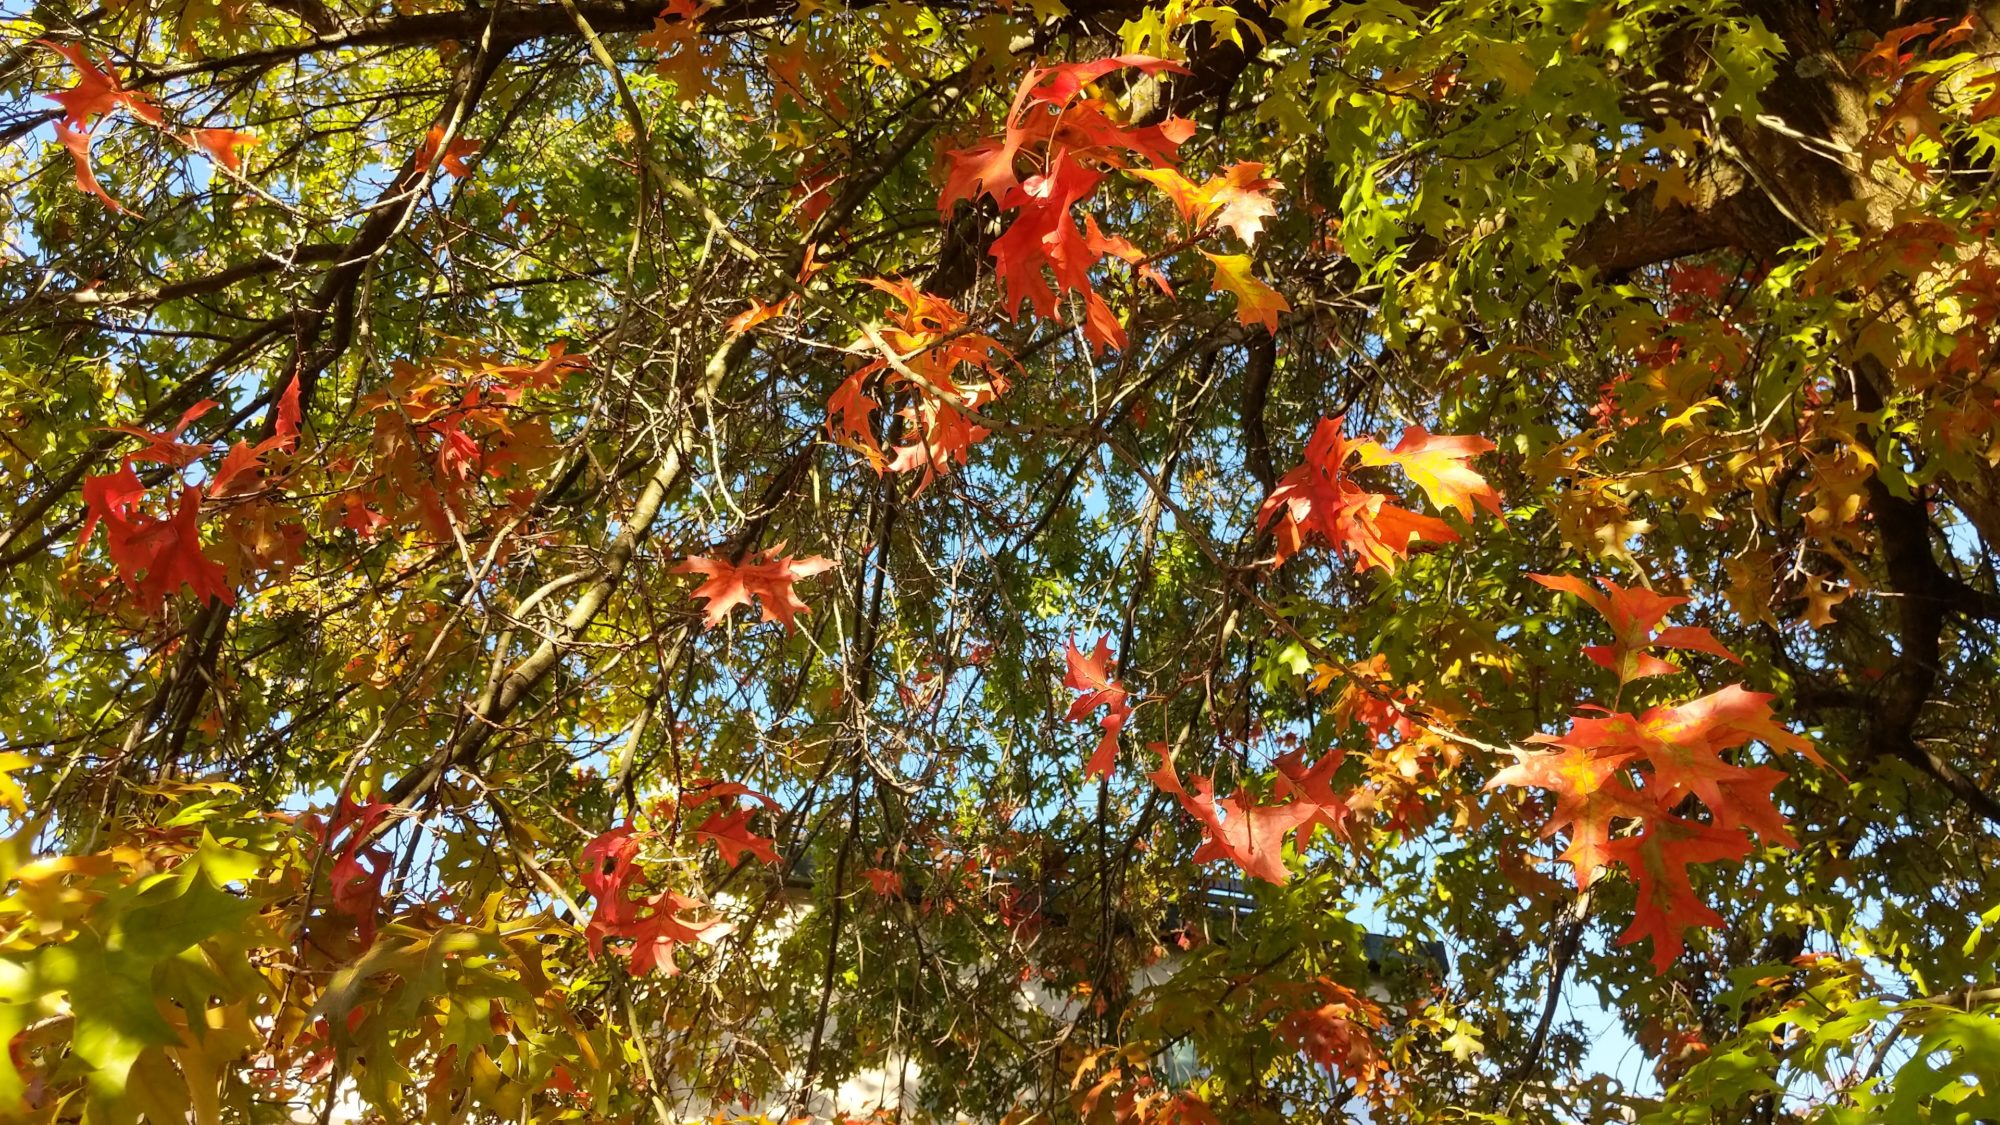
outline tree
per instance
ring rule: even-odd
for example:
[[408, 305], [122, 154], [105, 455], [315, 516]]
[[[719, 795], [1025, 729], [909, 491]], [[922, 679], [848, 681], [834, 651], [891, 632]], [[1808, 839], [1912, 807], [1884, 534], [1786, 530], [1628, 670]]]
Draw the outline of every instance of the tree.
[[46, 3], [9, 23], [0, 522], [0, 799], [5, 805], [0, 1104], [23, 1121], [625, 1120], [833, 1114], [843, 1082], [871, 1075], [911, 1120], [1978, 1121], [2000, 1116], [1999, 864], [2000, 367], [1999, 35], [1989, 8], [1763, 0], [1699, 5], [1067, 0], [1014, 4], [518, 0], [477, 3]]

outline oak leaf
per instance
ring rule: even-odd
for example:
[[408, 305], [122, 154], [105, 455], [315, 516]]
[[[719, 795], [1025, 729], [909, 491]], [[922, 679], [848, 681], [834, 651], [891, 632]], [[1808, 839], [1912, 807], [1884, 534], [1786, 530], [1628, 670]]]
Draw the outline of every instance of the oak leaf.
[[1577, 577], [1529, 574], [1530, 579], [1545, 587], [1577, 596], [1603, 616], [1612, 628], [1615, 642], [1610, 646], [1584, 646], [1586, 657], [1619, 675], [1622, 681], [1681, 671], [1677, 665], [1646, 653], [1646, 649], [1656, 647], [1703, 652], [1738, 664], [1740, 660], [1719, 642], [1707, 628], [1674, 626], [1654, 632], [1671, 610], [1689, 601], [1684, 597], [1663, 595], [1643, 587], [1626, 588], [1606, 579], [1598, 579], [1606, 593], [1599, 593]]
[[695, 839], [713, 842], [726, 863], [736, 865], [746, 851], [766, 864], [776, 864], [779, 859], [772, 839], [755, 834], [749, 828], [749, 820], [756, 810], [745, 807], [726, 812], [722, 809], [714, 810], [694, 831]]
[[688, 558], [672, 569], [676, 573], [702, 574], [707, 580], [691, 594], [708, 602], [704, 614], [705, 627], [715, 627], [737, 606], [749, 604], [755, 597], [765, 621], [781, 621], [788, 631], [796, 631], [795, 615], [810, 609], [793, 591], [796, 581], [827, 571], [837, 564], [819, 555], [800, 558], [782, 555], [783, 543], [741, 562], [701, 556]]
[[1343, 435], [1341, 418], [1321, 419], [1308, 443], [1303, 463], [1284, 475], [1259, 510], [1258, 526], [1273, 527], [1277, 561], [1282, 563], [1314, 538], [1339, 551], [1353, 553], [1361, 569], [1377, 566], [1392, 570], [1416, 542], [1451, 542], [1459, 537], [1445, 522], [1390, 504], [1386, 495], [1362, 489], [1349, 472], [1346, 464], [1375, 443], [1367, 441], [1351, 443]]
[[1275, 334], [1278, 330], [1280, 314], [1291, 311], [1291, 306], [1283, 295], [1253, 275], [1250, 257], [1239, 254], [1215, 254], [1201, 251], [1214, 267], [1211, 292], [1229, 292], [1237, 296], [1237, 319], [1242, 325], [1263, 324], [1267, 331]]
[[1624, 865], [1634, 876], [1638, 892], [1633, 920], [1618, 941], [1622, 945], [1650, 938], [1652, 945], [1652, 960], [1657, 972], [1665, 973], [1684, 950], [1684, 931], [1690, 926], [1722, 927], [1726, 920], [1701, 900], [1692, 887], [1687, 869], [1692, 864], [1742, 859], [1751, 845], [1741, 832], [1671, 816], [1648, 817], [1640, 834], [1614, 839], [1605, 849], [1608, 857]]
[[1107, 636], [1100, 638], [1093, 652], [1086, 657], [1070, 639], [1065, 641], [1064, 651], [1066, 669], [1064, 685], [1080, 694], [1072, 703], [1065, 717], [1069, 722], [1087, 722], [1092, 712], [1102, 705], [1107, 711], [1098, 723], [1103, 733], [1084, 770], [1085, 777], [1109, 778], [1115, 768], [1119, 737], [1132, 712], [1128, 691], [1111, 673], [1113, 658]]
[[259, 138], [249, 133], [229, 128], [197, 128], [190, 133], [189, 140], [217, 162], [232, 172], [239, 172], [241, 168], [241, 157], [237, 150], [262, 143]]
[[1466, 464], [1471, 457], [1496, 449], [1494, 443], [1482, 437], [1434, 435], [1418, 423], [1407, 425], [1393, 450], [1371, 442], [1359, 447], [1361, 465], [1397, 465], [1415, 482], [1437, 508], [1455, 508], [1465, 519], [1472, 519], [1475, 504], [1498, 516], [1502, 514], [1499, 495], [1485, 479]]
[[1197, 235], [1213, 224], [1219, 228], [1232, 231], [1247, 245], [1253, 244], [1262, 229], [1263, 220], [1275, 214], [1277, 208], [1266, 193], [1281, 186], [1277, 181], [1263, 176], [1264, 165], [1256, 162], [1241, 162], [1197, 186], [1174, 168], [1135, 169], [1133, 173], [1160, 188], [1174, 205], [1184, 224]]

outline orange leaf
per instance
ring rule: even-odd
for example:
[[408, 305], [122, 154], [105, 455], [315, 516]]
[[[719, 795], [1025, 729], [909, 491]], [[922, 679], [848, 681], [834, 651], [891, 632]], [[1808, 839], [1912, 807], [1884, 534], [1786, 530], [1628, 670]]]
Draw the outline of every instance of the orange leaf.
[[1269, 332], [1276, 333], [1280, 314], [1291, 311], [1291, 307], [1284, 296], [1252, 274], [1250, 258], [1246, 255], [1213, 254], [1202, 251], [1215, 268], [1211, 292], [1229, 291], [1238, 298], [1238, 321], [1245, 325], [1262, 323]]
[[734, 607], [749, 604], [754, 596], [758, 601], [764, 621], [781, 621], [789, 631], [796, 631], [795, 615], [810, 609], [794, 592], [794, 582], [834, 568], [834, 561], [816, 555], [800, 559], [778, 555], [784, 545], [756, 554], [755, 561], [736, 563], [721, 558], [690, 557], [672, 569], [677, 573], [698, 573], [708, 580], [691, 595], [708, 601], [704, 616], [705, 627], [718, 625]]
[[1483, 478], [1464, 463], [1474, 456], [1497, 448], [1485, 437], [1432, 435], [1420, 424], [1411, 423], [1405, 429], [1397, 445], [1391, 450], [1371, 442], [1360, 449], [1361, 465], [1398, 465], [1426, 494], [1437, 508], [1455, 507], [1464, 518], [1471, 519], [1475, 503], [1495, 515], [1501, 515], [1500, 496]]
[[444, 172], [458, 178], [467, 177], [472, 173], [465, 160], [480, 154], [482, 141], [461, 136], [454, 137], [449, 145], [444, 145], [440, 156], [440, 147], [443, 143], [445, 128], [442, 124], [431, 127], [417, 155], [416, 166], [427, 169], [435, 159]]
[[1675, 626], [1654, 632], [1667, 613], [1689, 600], [1684, 597], [1659, 594], [1644, 587], [1626, 588], [1604, 579], [1598, 580], [1607, 592], [1601, 594], [1577, 577], [1530, 574], [1528, 578], [1548, 588], [1577, 596], [1604, 617], [1614, 630], [1613, 646], [1586, 646], [1584, 652], [1590, 660], [1618, 674], [1623, 681], [1680, 671], [1679, 666], [1645, 653], [1645, 648], [1662, 647], [1704, 652], [1737, 663], [1741, 663], [1706, 628]]
[[1085, 777], [1109, 778], [1115, 767], [1119, 736], [1132, 711], [1127, 690], [1110, 672], [1113, 659], [1107, 636], [1100, 638], [1093, 653], [1086, 657], [1071, 640], [1065, 641], [1064, 652], [1066, 668], [1064, 686], [1081, 693], [1072, 703], [1065, 717], [1069, 722], [1088, 722], [1091, 712], [1104, 705], [1108, 712], [1098, 721], [1103, 734], [1084, 769]]
[[95, 176], [91, 164], [89, 134], [73, 129], [64, 121], [56, 121], [53, 126], [57, 138], [69, 152], [73, 160], [77, 186], [83, 191], [100, 199], [106, 207], [116, 213], [125, 213], [125, 209], [103, 188]]
[[1166, 194], [1187, 226], [1197, 235], [1213, 222], [1215, 226], [1231, 231], [1247, 245], [1253, 244], [1262, 229], [1263, 220], [1276, 213], [1276, 207], [1265, 191], [1280, 186], [1277, 181], [1263, 177], [1263, 163], [1242, 162], [1197, 186], [1173, 168], [1135, 169], [1131, 173], [1154, 184]]
[[726, 325], [732, 333], [745, 333], [765, 322], [783, 315], [794, 299], [788, 296], [777, 302], [768, 304], [753, 297], [750, 301], [750, 307], [729, 320]]
[[190, 141], [203, 150], [214, 160], [233, 172], [241, 170], [241, 158], [236, 149], [255, 146], [261, 142], [259, 138], [251, 134], [228, 128], [201, 128], [191, 131]]

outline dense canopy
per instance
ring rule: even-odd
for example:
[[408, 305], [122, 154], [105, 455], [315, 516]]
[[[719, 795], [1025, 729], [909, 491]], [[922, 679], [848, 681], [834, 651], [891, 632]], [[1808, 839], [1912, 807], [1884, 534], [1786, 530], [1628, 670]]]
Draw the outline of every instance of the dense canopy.
[[2000, 9], [1865, 0], [1000, 0], [121, 0], [96, 8], [51, 0], [8, 14], [0, 77], [0, 841], [0, 1120], [97, 1122], [621, 1121], [852, 1116], [924, 1121], [1972, 1122], [2000, 1118], [2000, 570]]

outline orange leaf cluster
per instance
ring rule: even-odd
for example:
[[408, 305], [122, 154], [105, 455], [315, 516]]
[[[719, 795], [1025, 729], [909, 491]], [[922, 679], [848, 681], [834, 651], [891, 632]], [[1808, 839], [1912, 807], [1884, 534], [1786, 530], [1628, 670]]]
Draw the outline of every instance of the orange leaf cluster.
[[1277, 1037], [1320, 1066], [1333, 1070], [1355, 1084], [1358, 1093], [1372, 1093], [1390, 1067], [1375, 1037], [1374, 1030], [1382, 1025], [1381, 1009], [1372, 1000], [1324, 976], [1305, 986], [1310, 998], [1301, 1007], [1289, 1008], [1274, 1026]]
[[[1077, 225], [1076, 208], [1093, 194], [1110, 169], [1125, 169], [1138, 157], [1157, 167], [1176, 164], [1178, 147], [1194, 134], [1193, 122], [1175, 117], [1156, 125], [1135, 126], [1118, 121], [1114, 107], [1101, 98], [1083, 95], [1089, 85], [1118, 70], [1185, 73], [1181, 64], [1141, 55], [1124, 56], [1030, 70], [1018, 87], [1001, 135], [948, 153], [939, 210], [947, 217], [956, 203], [988, 196], [1015, 217], [990, 248], [1009, 314], [1015, 316], [1024, 300], [1038, 316], [1058, 319], [1058, 300], [1065, 292], [1081, 296], [1085, 306], [1084, 337], [1097, 349], [1126, 347], [1126, 331], [1090, 281], [1089, 271], [1108, 254], [1138, 265], [1145, 256], [1122, 240], [1104, 239], [1088, 215], [1091, 238]], [[1023, 177], [1022, 162], [1034, 169]]]
[[[834, 441], [861, 452], [878, 472], [920, 472], [917, 493], [969, 460], [971, 446], [990, 435], [990, 431], [966, 418], [963, 409], [979, 410], [1006, 392], [1011, 384], [998, 365], [1008, 352], [989, 336], [966, 331], [967, 317], [943, 298], [920, 292], [908, 280], [867, 279], [866, 283], [899, 300], [903, 309], [890, 312], [891, 325], [880, 334], [898, 362], [880, 356], [851, 373], [828, 399], [827, 433]], [[875, 433], [875, 417], [883, 405], [869, 393], [882, 395], [906, 390], [914, 400], [900, 411], [909, 440], [886, 454]], [[984, 374], [984, 381], [959, 381], [962, 367]]]
[[1207, 1101], [1192, 1091], [1174, 1091], [1161, 1087], [1148, 1072], [1126, 1067], [1124, 1060], [1116, 1060], [1087, 1088], [1083, 1088], [1087, 1073], [1101, 1061], [1107, 1050], [1087, 1052], [1072, 1081], [1072, 1088], [1078, 1091], [1075, 1103], [1078, 1119], [1087, 1122], [1111, 1121], [1115, 1125], [1220, 1125]]
[[183, 143], [200, 150], [232, 172], [241, 170], [237, 149], [257, 144], [259, 139], [248, 133], [226, 128], [197, 128], [185, 134], [171, 132], [159, 110], [144, 94], [126, 88], [113, 70], [98, 64], [79, 46], [38, 39], [36, 43], [62, 56], [76, 73], [75, 85], [47, 96], [62, 107], [64, 115], [53, 124], [56, 138], [72, 156], [78, 189], [96, 197], [116, 214], [126, 211], [99, 183], [92, 168], [90, 143], [95, 131], [94, 120], [123, 109], [140, 122], [162, 130]]
[[[1573, 866], [1579, 888], [1589, 886], [1608, 864], [1620, 863], [1636, 878], [1639, 893], [1634, 918], [1620, 943], [1652, 939], [1654, 965], [1662, 973], [1680, 956], [1687, 925], [1722, 926], [1724, 919], [1695, 895], [1688, 871], [1690, 865], [1745, 858], [1752, 848], [1747, 834], [1786, 848], [1797, 846], [1770, 794], [1785, 774], [1771, 767], [1742, 765], [1724, 755], [1756, 742], [1825, 764], [1809, 741], [1779, 724], [1768, 705], [1773, 697], [1734, 685], [1675, 706], [1655, 706], [1638, 715], [1620, 712], [1573, 718], [1568, 733], [1530, 738], [1553, 749], [1518, 753], [1516, 763], [1494, 775], [1486, 787], [1528, 786], [1555, 794], [1555, 806], [1541, 834], [1565, 833], [1568, 842], [1560, 857]], [[1668, 609], [1684, 600], [1606, 584], [1610, 596], [1601, 596], [1577, 580], [1532, 576], [1544, 585], [1580, 595], [1611, 622], [1619, 641], [1592, 658], [1628, 680], [1678, 669], [1641, 651], [1650, 644], [1691, 649], [1734, 659], [1705, 629], [1678, 628], [1652, 633]], [[1691, 797], [1707, 810], [1706, 821], [1685, 814]]]
[[1460, 537], [1445, 521], [1390, 504], [1388, 495], [1369, 490], [1356, 481], [1348, 465], [1353, 460], [1363, 467], [1397, 465], [1422, 488], [1435, 506], [1455, 508], [1468, 519], [1477, 505], [1497, 516], [1501, 512], [1498, 493], [1465, 463], [1472, 457], [1495, 447], [1482, 437], [1432, 435], [1419, 425], [1408, 425], [1394, 449], [1366, 439], [1351, 442], [1343, 435], [1343, 418], [1321, 419], [1308, 445], [1304, 462], [1285, 474], [1257, 514], [1260, 528], [1275, 525], [1276, 561], [1281, 563], [1315, 539], [1336, 550], [1355, 555], [1359, 569], [1378, 566], [1391, 570], [1419, 542], [1448, 543]]
[[[553, 388], [571, 374], [590, 367], [587, 357], [568, 354], [566, 344], [557, 341], [536, 363], [517, 363], [440, 355], [420, 364], [395, 362], [388, 385], [361, 398], [362, 411], [373, 417], [373, 475], [347, 488], [335, 501], [343, 510], [342, 525], [370, 539], [387, 527], [413, 518], [433, 536], [446, 541], [482, 482], [499, 481], [513, 473], [542, 467], [554, 455], [554, 440], [544, 420], [519, 408], [528, 392]], [[509, 502], [519, 508], [532, 499], [532, 494], [508, 494]]]
[[637, 861], [640, 847], [634, 826], [627, 824], [602, 833], [585, 845], [580, 858], [580, 879], [595, 901], [592, 917], [585, 927], [586, 942], [593, 957], [601, 955], [608, 937], [632, 943], [621, 950], [632, 973], [641, 976], [657, 971], [669, 977], [678, 973], [672, 952], [680, 945], [715, 941], [733, 931], [733, 925], [719, 920], [695, 921], [681, 915], [704, 904], [669, 889], [646, 895], [639, 887], [645, 879]]
[[40, 40], [36, 42], [65, 58], [76, 73], [76, 85], [47, 97], [63, 106], [63, 117], [54, 124], [56, 136], [73, 157], [78, 188], [100, 199], [112, 211], [122, 213], [125, 209], [103, 189], [95, 177], [90, 158], [90, 137], [94, 131], [93, 120], [123, 108], [139, 120], [158, 126], [163, 122], [157, 108], [141, 94], [125, 89], [115, 73], [97, 64], [81, 47]]

